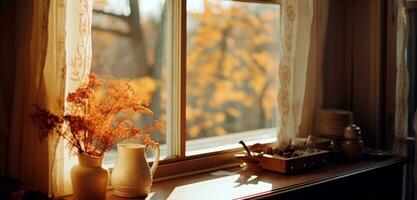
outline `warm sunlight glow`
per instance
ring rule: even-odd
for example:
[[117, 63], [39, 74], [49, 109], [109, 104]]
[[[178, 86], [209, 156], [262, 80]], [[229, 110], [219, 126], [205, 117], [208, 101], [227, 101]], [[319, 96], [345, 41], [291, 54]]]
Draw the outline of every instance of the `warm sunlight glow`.
[[[228, 176], [201, 182], [176, 187], [171, 193], [168, 199], [197, 199], [201, 200], [206, 199], [216, 199], [216, 200], [241, 198], [247, 196], [259, 193], [270, 191], [272, 188], [272, 184], [258, 180], [258, 176], [250, 175], [248, 177], [244, 177], [241, 175], [231, 175], [233, 176]], [[204, 193], [204, 196], [200, 195]]]

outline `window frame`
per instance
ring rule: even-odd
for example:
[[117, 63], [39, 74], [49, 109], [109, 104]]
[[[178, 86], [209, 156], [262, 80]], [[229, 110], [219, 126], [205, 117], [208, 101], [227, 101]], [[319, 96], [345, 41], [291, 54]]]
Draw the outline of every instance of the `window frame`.
[[[167, 93], [167, 125], [166, 129], [167, 133], [167, 154], [172, 156], [167, 156], [164, 160], [160, 160], [158, 168], [154, 177], [154, 181], [158, 181], [185, 176], [220, 169], [235, 167], [239, 165], [239, 160], [234, 157], [235, 154], [242, 151], [241, 147], [226, 150], [211, 152], [195, 155], [186, 155], [186, 107], [186, 98], [187, 68], [186, 64], [187, 52], [187, 0], [167, 0], [168, 8], [167, 17], [169, 21], [167, 24], [167, 30], [172, 30], [172, 34], [166, 36], [168, 42], [167, 46], [168, 50], [168, 66]], [[281, 5], [281, 0], [233, 0], [231, 1], [273, 4]], [[112, 170], [112, 165], [108, 165], [109, 169]], [[272, 142], [267, 145], [272, 145]]]
[[[175, 156], [169, 156], [165, 159], [160, 161], [155, 176], [156, 181], [194, 174], [219, 169], [238, 166], [239, 162], [233, 155], [241, 151], [241, 148], [237, 148], [226, 150], [196, 155], [186, 156], [186, 86], [187, 80], [186, 73], [187, 68], [186, 64], [187, 52], [187, 29], [186, 25], [187, 21], [187, 0], [176, 0], [174, 1], [167, 1], [169, 10], [168, 15], [170, 22], [168, 25], [168, 30], [172, 30], [173, 33], [167, 41], [170, 41], [168, 45], [169, 52], [168, 57], [169, 66], [173, 66], [169, 69], [169, 75], [167, 91], [168, 91], [167, 128], [167, 141], [168, 155], [177, 155]], [[234, 0], [232, 1], [274, 4], [281, 5], [281, 0]]]

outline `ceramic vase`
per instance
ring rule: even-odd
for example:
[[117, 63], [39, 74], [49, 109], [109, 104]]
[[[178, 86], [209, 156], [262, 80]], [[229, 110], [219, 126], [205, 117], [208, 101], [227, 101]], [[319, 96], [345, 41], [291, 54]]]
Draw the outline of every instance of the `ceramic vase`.
[[114, 194], [119, 196], [126, 197], [143, 197], [148, 195], [152, 186], [153, 176], [155, 172], [159, 162], [159, 145], [155, 149], [155, 160], [151, 168], [150, 168], [146, 159], [145, 152], [145, 146], [140, 144], [117, 144], [118, 152], [118, 158], [112, 172], [111, 179], [112, 185], [114, 188]]
[[349, 159], [354, 160], [358, 160], [362, 157], [364, 149], [364, 147], [363, 140], [359, 139], [355, 140], [351, 140], [347, 139], [347, 140], [342, 141], [341, 145], [344, 155]]
[[73, 192], [74, 199], [81, 200], [89, 200], [93, 199], [98, 200], [105, 200], [106, 198], [107, 187], [109, 178], [109, 174], [107, 169], [102, 168], [102, 163], [103, 157], [97, 157], [91, 156], [84, 154], [78, 154], [78, 164], [71, 168], [71, 176]]
[[344, 131], [344, 135], [345, 139], [342, 141], [341, 145], [344, 155], [349, 159], [353, 160], [357, 160], [361, 158], [364, 150], [364, 146], [363, 141], [361, 135], [361, 131], [360, 127], [359, 127], [354, 124], [350, 125], [351, 126], [346, 127]]

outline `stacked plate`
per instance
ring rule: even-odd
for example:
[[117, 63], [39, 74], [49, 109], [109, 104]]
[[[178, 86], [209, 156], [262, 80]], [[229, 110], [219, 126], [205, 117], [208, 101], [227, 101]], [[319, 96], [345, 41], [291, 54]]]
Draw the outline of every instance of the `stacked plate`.
[[332, 109], [323, 109], [316, 112], [316, 131], [321, 135], [325, 137], [337, 139], [340, 139], [344, 137], [344, 130], [345, 128], [353, 123], [353, 115], [351, 111], [340, 110]]

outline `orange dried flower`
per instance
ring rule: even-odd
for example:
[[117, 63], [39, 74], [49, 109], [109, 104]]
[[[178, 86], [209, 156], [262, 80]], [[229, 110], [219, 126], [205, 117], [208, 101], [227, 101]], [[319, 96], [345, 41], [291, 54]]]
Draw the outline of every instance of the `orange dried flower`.
[[110, 150], [111, 147], [121, 139], [141, 139], [145, 145], [153, 146], [157, 145], [147, 133], [157, 130], [164, 129], [164, 125], [158, 122], [156, 122], [147, 127], [142, 128], [134, 127], [131, 118], [135, 115], [140, 115], [151, 116], [153, 113], [148, 104], [136, 94], [130, 80], [127, 79], [103, 81], [97, 74], [91, 72], [87, 83], [83, 83], [76, 91], [68, 94], [66, 111], [63, 116], [55, 115], [45, 109], [35, 106], [35, 111], [31, 116], [33, 123], [37, 125], [39, 129], [39, 138], [44, 139], [50, 135], [57, 133], [63, 138], [68, 141], [70, 149], [78, 152], [96, 156], [101, 156]]

